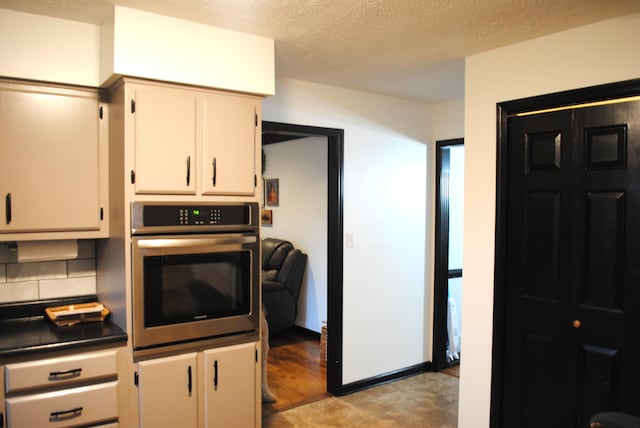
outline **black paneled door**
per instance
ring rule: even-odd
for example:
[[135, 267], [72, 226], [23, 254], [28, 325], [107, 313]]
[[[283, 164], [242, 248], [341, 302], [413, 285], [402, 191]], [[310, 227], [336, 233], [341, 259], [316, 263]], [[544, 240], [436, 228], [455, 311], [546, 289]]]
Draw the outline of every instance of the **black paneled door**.
[[598, 411], [613, 410], [640, 413], [640, 230], [640, 101], [633, 101], [508, 118], [508, 156], [505, 323], [503, 395], [503, 427], [587, 427], [589, 418]]

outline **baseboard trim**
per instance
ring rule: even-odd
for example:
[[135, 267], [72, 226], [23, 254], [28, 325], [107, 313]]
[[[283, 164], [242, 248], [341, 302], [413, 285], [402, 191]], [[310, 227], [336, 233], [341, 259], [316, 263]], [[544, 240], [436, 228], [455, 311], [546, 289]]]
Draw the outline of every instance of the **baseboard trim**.
[[334, 395], [339, 396], [345, 395], [363, 390], [401, 379], [432, 371], [433, 367], [433, 363], [429, 361], [405, 368], [383, 374], [343, 385]]
[[317, 332], [314, 331], [301, 326], [295, 325], [290, 328], [290, 330], [291, 330], [302, 334], [314, 339], [320, 340], [321, 336], [321, 333]]

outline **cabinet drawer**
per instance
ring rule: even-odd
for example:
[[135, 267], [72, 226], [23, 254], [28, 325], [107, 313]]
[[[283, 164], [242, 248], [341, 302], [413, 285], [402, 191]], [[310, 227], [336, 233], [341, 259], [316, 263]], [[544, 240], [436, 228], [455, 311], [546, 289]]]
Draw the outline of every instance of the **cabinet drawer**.
[[99, 352], [83, 354], [5, 365], [5, 387], [7, 393], [36, 388], [62, 386], [82, 382], [89, 380], [116, 376], [117, 362], [116, 356], [117, 350], [109, 350]]
[[51, 392], [21, 396], [7, 399], [6, 406], [8, 427], [62, 427], [73, 426], [117, 419], [117, 380], [106, 383]]

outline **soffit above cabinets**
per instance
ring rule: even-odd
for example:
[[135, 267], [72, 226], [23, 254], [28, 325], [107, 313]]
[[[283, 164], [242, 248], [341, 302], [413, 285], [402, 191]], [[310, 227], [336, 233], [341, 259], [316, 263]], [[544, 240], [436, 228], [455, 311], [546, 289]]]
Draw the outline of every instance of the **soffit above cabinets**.
[[[117, 0], [117, 5], [255, 35], [275, 40], [275, 60], [276, 76], [432, 102], [459, 100], [464, 98], [464, 59], [468, 56], [538, 37], [621, 16], [640, 12], [640, 3], [636, 0], [530, 0], [410, 0], [302, 1], [280, 0]], [[67, 0], [45, 1], [0, 0], [0, 7], [100, 25], [112, 11], [115, 0]], [[264, 72], [257, 68], [254, 73]]]

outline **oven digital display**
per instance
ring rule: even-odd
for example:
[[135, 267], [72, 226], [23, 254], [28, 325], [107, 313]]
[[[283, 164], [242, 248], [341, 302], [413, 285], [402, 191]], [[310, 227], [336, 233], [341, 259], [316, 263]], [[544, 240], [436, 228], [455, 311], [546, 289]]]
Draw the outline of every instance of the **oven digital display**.
[[250, 212], [250, 207], [247, 205], [214, 205], [192, 206], [170, 205], [145, 205], [143, 213], [143, 223], [145, 227], [164, 226], [187, 226], [210, 225], [249, 225], [251, 221]]

